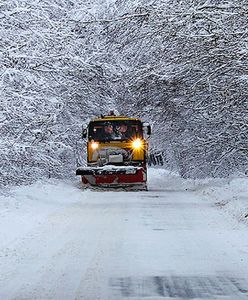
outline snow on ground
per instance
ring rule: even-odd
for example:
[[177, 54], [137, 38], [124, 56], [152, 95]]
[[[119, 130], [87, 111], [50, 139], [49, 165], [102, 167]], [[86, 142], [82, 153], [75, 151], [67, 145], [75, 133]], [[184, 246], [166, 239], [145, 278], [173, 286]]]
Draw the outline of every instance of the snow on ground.
[[41, 181], [29, 186], [13, 187], [2, 191], [0, 202], [0, 299], [52, 299], [123, 300], [193, 299], [248, 299], [248, 254], [247, 225], [235, 218], [244, 214], [247, 206], [245, 202], [248, 190], [246, 185], [247, 179], [193, 181], [180, 179], [177, 175], [160, 169], [149, 169], [149, 191], [136, 192], [112, 191], [93, 191], [81, 189], [78, 181]]
[[200, 195], [204, 198], [210, 200], [214, 200], [216, 205], [232, 216], [236, 218], [237, 220], [247, 224], [248, 226], [248, 178], [246, 177], [244, 178], [234, 178], [227, 180], [221, 184], [214, 185], [209, 184], [205, 189], [201, 190]]
[[212, 179], [197, 180], [187, 179], [187, 180], [180, 178], [177, 174], [173, 173], [167, 171], [162, 169], [152, 169], [151, 172], [154, 172], [156, 170], [157, 174], [151, 178], [150, 183], [158, 188], [164, 188], [164, 186], [167, 186], [167, 190], [170, 189], [176, 191], [182, 190], [189, 191], [195, 191], [201, 198], [214, 203], [218, 207], [222, 209], [229, 214], [237, 219], [237, 220], [247, 224], [248, 226], [248, 177], [241, 177], [225, 179]]
[[[0, 195], [0, 237], [1, 245], [7, 244], [29, 231], [31, 227], [39, 225], [46, 220], [47, 215], [72, 203], [80, 199], [81, 194], [76, 187], [72, 187], [71, 185], [61, 181], [51, 180], [49, 181], [41, 181], [29, 186], [17, 187], [13, 187], [9, 189], [4, 189]], [[78, 198], [74, 195], [78, 190]], [[73, 199], [71, 196], [73, 193]]]

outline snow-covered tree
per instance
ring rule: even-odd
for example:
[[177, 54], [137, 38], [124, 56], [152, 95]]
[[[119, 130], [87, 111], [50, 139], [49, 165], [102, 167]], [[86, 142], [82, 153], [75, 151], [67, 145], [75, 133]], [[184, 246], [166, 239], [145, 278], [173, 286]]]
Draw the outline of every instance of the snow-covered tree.
[[0, 4], [0, 127], [1, 183], [18, 183], [51, 176], [64, 177], [73, 176], [78, 152], [83, 156], [80, 138], [81, 126], [88, 118], [106, 111], [111, 107], [129, 115], [140, 116], [153, 124], [152, 148], [165, 152], [168, 166], [177, 170], [185, 177], [225, 176], [237, 171], [243, 172], [247, 167], [247, 113], [248, 109], [247, 96], [248, 69], [247, 58], [248, 49], [247, 30], [248, 10], [246, 1], [182, 1], [170, 0], [166, 1], [144, 0], [129, 1], [110, 0], [106, 1], [60, 0], [45, 1], [3, 0]]

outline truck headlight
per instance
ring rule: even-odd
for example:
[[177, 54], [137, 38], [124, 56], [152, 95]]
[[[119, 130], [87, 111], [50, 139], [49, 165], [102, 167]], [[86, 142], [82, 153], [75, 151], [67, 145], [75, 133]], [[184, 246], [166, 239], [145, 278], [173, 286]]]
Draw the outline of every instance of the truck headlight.
[[132, 147], [135, 149], [140, 149], [143, 145], [142, 141], [139, 139], [135, 139], [132, 143]]
[[92, 142], [91, 145], [92, 150], [96, 150], [99, 146], [100, 145], [96, 142]]

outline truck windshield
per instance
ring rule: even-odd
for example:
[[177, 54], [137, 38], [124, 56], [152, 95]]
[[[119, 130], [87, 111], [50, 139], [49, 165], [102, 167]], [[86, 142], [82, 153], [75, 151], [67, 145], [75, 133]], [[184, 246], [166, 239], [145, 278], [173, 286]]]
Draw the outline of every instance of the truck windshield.
[[142, 125], [140, 121], [130, 120], [112, 120], [110, 121], [95, 121], [90, 123], [89, 126], [89, 140], [101, 141], [101, 142], [118, 140], [118, 141], [135, 139], [136, 138], [141, 138], [143, 137], [142, 130]]

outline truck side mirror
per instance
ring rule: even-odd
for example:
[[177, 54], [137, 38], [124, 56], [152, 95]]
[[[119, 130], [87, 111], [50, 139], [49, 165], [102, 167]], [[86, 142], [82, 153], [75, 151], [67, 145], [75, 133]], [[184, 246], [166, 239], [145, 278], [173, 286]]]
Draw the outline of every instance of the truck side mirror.
[[151, 125], [148, 123], [143, 123], [143, 127], [146, 132], [146, 133], [149, 137], [151, 134]]
[[147, 128], [147, 135], [149, 135], [150, 137], [151, 133], [151, 125], [148, 125]]
[[84, 124], [82, 126], [82, 139], [88, 138], [87, 137], [87, 132], [88, 134], [87, 126], [88, 125]]
[[84, 140], [87, 136], [87, 129], [83, 129], [82, 133], [82, 137]]

